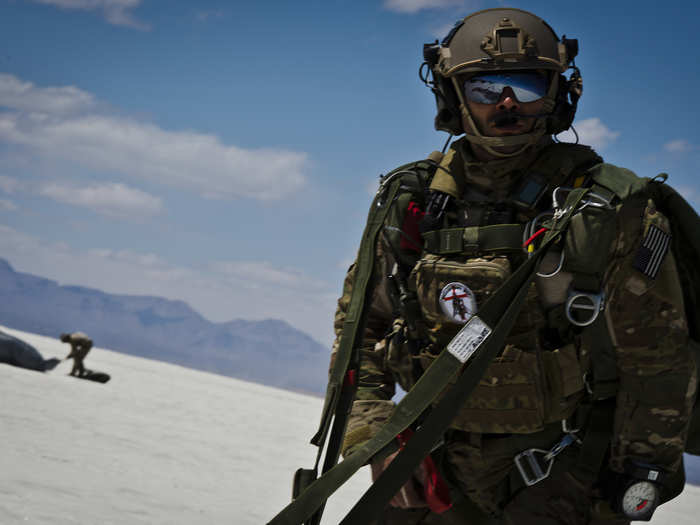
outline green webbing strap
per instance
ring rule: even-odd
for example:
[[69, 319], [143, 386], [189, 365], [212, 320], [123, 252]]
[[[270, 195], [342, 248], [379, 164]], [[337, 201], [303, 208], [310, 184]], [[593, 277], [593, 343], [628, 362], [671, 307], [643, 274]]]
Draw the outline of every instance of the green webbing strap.
[[590, 349], [593, 379], [592, 390], [592, 397], [594, 401], [598, 401], [608, 399], [617, 395], [618, 379], [616, 355], [614, 346], [604, 310], [601, 310], [595, 320], [591, 325], [584, 328], [582, 335], [585, 346]]
[[425, 248], [427, 252], [443, 255], [458, 253], [469, 255], [480, 253], [495, 253], [522, 252], [524, 225], [518, 224], [498, 224], [500, 225], [478, 226], [462, 228], [449, 228], [427, 232], [423, 234]]
[[[316, 478], [321, 457], [329, 430], [331, 434], [325, 456], [322, 472], [328, 471], [336, 464], [339, 457], [348, 417], [354, 396], [355, 386], [351, 385], [344, 386], [345, 377], [352, 355], [362, 318], [368, 285], [373, 271], [377, 236], [383, 224], [401, 185], [400, 180], [395, 180], [386, 188], [381, 188], [372, 204], [358, 252], [355, 277], [352, 292], [339, 342], [334, 365], [330, 373], [327, 390], [318, 431], [311, 439], [311, 443], [318, 447], [314, 469], [298, 469], [294, 476], [293, 489], [293, 499], [297, 498], [312, 482]], [[317, 525], [321, 522], [325, 501], [304, 518], [306, 525]], [[331, 421], [334, 425], [331, 431]], [[295, 525], [303, 522], [299, 520]]]
[[[394, 440], [396, 436], [418, 418], [444, 390], [446, 386], [462, 367], [462, 363], [449, 352], [443, 351], [396, 407], [391, 416], [375, 435], [348, 457], [321, 476], [290, 504], [273, 518], [268, 525], [298, 525], [310, 516], [345, 482], [377, 453]], [[495, 328], [483, 341], [485, 351], [476, 351], [460, 382], [463, 387], [450, 389], [446, 397], [452, 400], [466, 398], [481, 378], [494, 356], [502, 349], [503, 341], [508, 334], [534, 276], [535, 267], [548, 247], [557, 240], [566, 227], [586, 190], [573, 190], [567, 199], [566, 212], [552, 224], [539, 250], [519, 268], [510, 277], [483, 306], [481, 316]], [[429, 442], [428, 451], [442, 433], [442, 429], [436, 427], [437, 432], [433, 432], [431, 425], [426, 422], [411, 440], [405, 451], [412, 450], [406, 462], [401, 461], [398, 468], [408, 471], [403, 482], [424, 455], [415, 460], [415, 449], [422, 450]], [[445, 418], [444, 412], [452, 409], [458, 410], [462, 403], [452, 406], [442, 402], [438, 405], [443, 407], [436, 417]], [[411, 444], [418, 435], [423, 436], [412, 447]], [[378, 497], [389, 499], [393, 493], [387, 497], [385, 492]], [[372, 507], [371, 512], [378, 512], [382, 507], [377, 508]], [[407, 461], [416, 461], [411, 466]]]
[[400, 180], [395, 180], [386, 190], [380, 191], [373, 201], [358, 252], [356, 266], [357, 272], [354, 279], [352, 292], [339, 342], [334, 365], [330, 373], [320, 426], [317, 432], [311, 440], [312, 444], [319, 446], [323, 444], [327, 435], [333, 413], [335, 409], [357, 337], [368, 285], [374, 266], [374, 262], [377, 236], [400, 186]]
[[604, 313], [602, 309], [595, 320], [591, 325], [584, 328], [582, 335], [586, 347], [590, 349], [593, 380], [591, 385], [592, 391], [589, 413], [585, 426], [586, 430], [576, 463], [572, 468], [574, 476], [586, 483], [592, 483], [596, 481], [599, 475], [613, 435], [616, 396], [618, 389], [618, 377], [614, 346]]
[[592, 484], [598, 479], [608, 450], [613, 432], [616, 403], [614, 397], [609, 399], [594, 401], [590, 408], [586, 424], [586, 430], [577, 459], [571, 470], [573, 475], [583, 483]]

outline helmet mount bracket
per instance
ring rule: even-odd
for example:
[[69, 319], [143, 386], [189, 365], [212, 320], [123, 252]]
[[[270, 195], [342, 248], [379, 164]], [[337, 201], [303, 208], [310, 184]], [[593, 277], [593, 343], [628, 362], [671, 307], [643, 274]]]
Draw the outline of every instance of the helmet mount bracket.
[[536, 40], [508, 18], [504, 16], [496, 25], [493, 29], [491, 34], [484, 37], [480, 47], [487, 55], [497, 63], [501, 62], [516, 61], [522, 57], [533, 57], [537, 56]]

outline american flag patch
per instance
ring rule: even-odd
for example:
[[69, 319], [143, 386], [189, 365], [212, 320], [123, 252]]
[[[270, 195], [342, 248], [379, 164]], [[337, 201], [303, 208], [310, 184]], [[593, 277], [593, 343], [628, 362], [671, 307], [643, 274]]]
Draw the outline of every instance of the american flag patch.
[[642, 244], [637, 251], [634, 262], [633, 267], [652, 279], [655, 279], [665, 256], [669, 249], [671, 237], [670, 235], [654, 225], [650, 225], [646, 236]]

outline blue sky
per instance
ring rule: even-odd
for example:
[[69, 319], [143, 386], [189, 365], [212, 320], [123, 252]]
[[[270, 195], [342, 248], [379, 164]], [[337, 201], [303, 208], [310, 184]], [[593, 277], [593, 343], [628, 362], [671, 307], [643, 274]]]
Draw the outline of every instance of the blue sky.
[[[347, 266], [354, 257], [378, 175], [441, 148], [447, 136], [433, 129], [434, 99], [417, 77], [424, 43], [443, 36], [455, 20], [477, 9], [506, 5], [497, 1], [423, 0], [248, 2], [156, 0], [0, 0], [0, 254], [18, 270], [118, 293], [158, 295], [186, 301], [210, 320], [282, 318], [326, 344], [331, 342], [333, 310]], [[531, 11], [548, 21], [558, 33], [579, 39], [584, 88], [576, 125], [583, 142], [593, 145], [607, 160], [649, 177], [666, 170], [672, 183], [697, 207], [700, 202], [700, 139], [697, 102], [700, 6], [695, 2], [561, 2], [527, 1], [506, 4]]]

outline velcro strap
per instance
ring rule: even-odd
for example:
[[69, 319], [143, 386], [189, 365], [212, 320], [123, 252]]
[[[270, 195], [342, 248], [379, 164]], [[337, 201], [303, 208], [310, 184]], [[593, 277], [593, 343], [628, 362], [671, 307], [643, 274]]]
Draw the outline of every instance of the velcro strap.
[[522, 251], [524, 226], [520, 224], [501, 224], [495, 225], [460, 228], [449, 228], [427, 232], [423, 234], [425, 251], [441, 255], [463, 253], [467, 255], [477, 255], [483, 253], [493, 253], [516, 252]]

